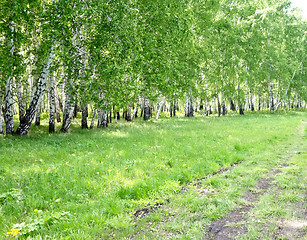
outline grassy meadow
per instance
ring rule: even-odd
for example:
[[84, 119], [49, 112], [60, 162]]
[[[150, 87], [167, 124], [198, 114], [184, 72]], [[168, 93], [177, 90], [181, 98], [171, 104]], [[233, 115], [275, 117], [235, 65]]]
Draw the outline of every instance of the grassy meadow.
[[[28, 136], [20, 137], [14, 136], [0, 137], [0, 239], [110, 239], [137, 238], [158, 239], [164, 235], [160, 232], [150, 231], [150, 224], [161, 222], [165, 217], [173, 214], [165, 208], [140, 219], [133, 215], [139, 209], [159, 203], [164, 204], [177, 204], [174, 208], [179, 212], [186, 202], [192, 202], [191, 208], [196, 212], [203, 212], [202, 224], [217, 219], [230, 210], [239, 202], [239, 197], [247, 186], [251, 186], [257, 180], [257, 173], [263, 171], [259, 166], [269, 166], [276, 162], [296, 135], [298, 126], [307, 118], [307, 112], [271, 113], [254, 114], [250, 113], [244, 116], [224, 117], [167, 118], [163, 116], [159, 121], [152, 120], [145, 122], [140, 119], [129, 123], [122, 121], [110, 124], [109, 128], [83, 130], [79, 128], [79, 120], [74, 122], [69, 133], [60, 133], [48, 134], [47, 120], [43, 121], [42, 126], [33, 126]], [[235, 182], [240, 174], [239, 170], [229, 179], [221, 180], [217, 177], [210, 179], [206, 184], [212, 188], [226, 187], [225, 192], [212, 202], [211, 208], [203, 208], [205, 203], [197, 200], [197, 193], [186, 192], [184, 197], [180, 195], [184, 185], [239, 162], [246, 163], [245, 169], [255, 169], [246, 175], [243, 182], [230, 185], [231, 181]], [[174, 233], [167, 236], [181, 239], [181, 232], [186, 231], [184, 239], [191, 239], [198, 236], [197, 229], [202, 228], [195, 215], [184, 223], [177, 220], [164, 230]], [[190, 232], [183, 227], [190, 226]]]

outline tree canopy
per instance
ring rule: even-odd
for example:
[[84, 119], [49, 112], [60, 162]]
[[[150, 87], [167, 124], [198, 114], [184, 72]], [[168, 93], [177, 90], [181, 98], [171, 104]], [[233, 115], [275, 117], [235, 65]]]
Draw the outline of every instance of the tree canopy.
[[[46, 90], [50, 89], [50, 76], [54, 77], [59, 99], [66, 106], [79, 102], [92, 105], [94, 109], [112, 110], [126, 109], [139, 103], [140, 99], [147, 99], [153, 103], [163, 96], [170, 102], [184, 99], [188, 96], [199, 101], [200, 105], [218, 100], [218, 105], [235, 104], [241, 109], [246, 103], [251, 108], [257, 96], [259, 106], [267, 100], [272, 111], [287, 103], [300, 106], [307, 100], [306, 55], [306, 22], [295, 10], [291, 10], [290, 0], [254, 0], [250, 1], [210, 0], [169, 0], [165, 1], [125, 0], [120, 1], [108, 0], [35, 0], [15, 1], [1, 0], [0, 21], [0, 88], [0, 103], [4, 104], [5, 120], [7, 127], [12, 120], [12, 105], [18, 102], [19, 110], [24, 106], [36, 112], [45, 92], [45, 88], [38, 92], [39, 86], [46, 84]], [[18, 112], [30, 120], [28, 126], [32, 122], [34, 115], [29, 116], [24, 112]], [[38, 103], [31, 102], [36, 95]], [[46, 82], [41, 72], [46, 72]]]

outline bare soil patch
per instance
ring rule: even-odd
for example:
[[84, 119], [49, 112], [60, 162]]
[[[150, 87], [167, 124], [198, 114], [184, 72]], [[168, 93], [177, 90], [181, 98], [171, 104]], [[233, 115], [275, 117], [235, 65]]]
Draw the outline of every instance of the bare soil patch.
[[243, 198], [250, 203], [241, 207], [235, 210], [230, 212], [223, 218], [217, 221], [210, 223], [205, 229], [206, 233], [205, 235], [205, 239], [219, 240], [223, 240], [234, 239], [240, 235], [249, 232], [245, 223], [246, 221], [247, 215], [251, 210], [254, 207], [253, 204], [258, 201], [259, 197], [267, 192], [268, 189], [272, 187], [271, 182], [275, 179], [271, 177], [280, 172], [280, 170], [273, 169], [270, 173], [267, 174], [267, 177], [262, 178], [257, 182], [256, 187], [256, 191], [249, 191], [244, 194]]

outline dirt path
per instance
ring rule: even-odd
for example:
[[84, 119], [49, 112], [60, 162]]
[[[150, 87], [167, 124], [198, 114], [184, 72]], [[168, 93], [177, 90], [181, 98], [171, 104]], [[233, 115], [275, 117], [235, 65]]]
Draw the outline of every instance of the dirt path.
[[264, 195], [272, 187], [271, 183], [274, 179], [274, 175], [281, 172], [278, 170], [273, 169], [266, 177], [259, 180], [255, 189], [255, 191], [250, 191], [245, 193], [243, 199], [247, 201], [248, 204], [242, 206], [234, 211], [229, 213], [222, 219], [211, 223], [205, 229], [207, 233], [205, 239], [219, 240], [223, 240], [234, 239], [243, 234], [248, 232], [247, 225], [245, 224], [238, 224], [243, 222], [247, 222], [247, 216], [250, 211], [254, 208], [254, 204], [258, 201], [260, 196]]
[[[305, 133], [306, 121], [300, 125], [296, 137], [276, 145], [273, 149], [266, 152], [253, 155], [253, 158], [247, 159], [189, 184], [183, 187], [180, 192], [171, 197], [164, 203], [159, 203], [149, 207], [141, 209], [134, 213], [137, 232], [126, 239], [200, 239], [217, 240], [240, 239], [307, 239], [307, 197], [306, 193], [307, 173], [307, 143]], [[220, 220], [213, 221], [219, 216], [223, 216]]]
[[[205, 227], [205, 235], [203, 239], [218, 240], [238, 239], [248, 233], [248, 226], [250, 221], [249, 216], [251, 212], [255, 207], [259, 201], [260, 197], [266, 194], [279, 195], [282, 190], [276, 186], [278, 185], [271, 183], [276, 180], [276, 175], [282, 173], [282, 171], [289, 167], [288, 161], [296, 155], [306, 151], [307, 147], [303, 140], [306, 122], [303, 122], [298, 129], [298, 134], [295, 142], [291, 148], [289, 149], [287, 154], [283, 159], [283, 163], [272, 170], [264, 177], [258, 181], [256, 187], [251, 191], [246, 192], [243, 197], [246, 203], [235, 210], [228, 213], [226, 216], [219, 220], [211, 223]], [[275, 227], [276, 230], [272, 233], [267, 233], [274, 239], [307, 239], [307, 234], [306, 230], [307, 224], [306, 193], [306, 188], [305, 191], [305, 200], [296, 205], [296, 210], [301, 216], [289, 221], [290, 220], [281, 219], [277, 220], [269, 219], [268, 223]], [[262, 224], [261, 228], [265, 232], [268, 227]], [[279, 189], [279, 192], [275, 191]]]

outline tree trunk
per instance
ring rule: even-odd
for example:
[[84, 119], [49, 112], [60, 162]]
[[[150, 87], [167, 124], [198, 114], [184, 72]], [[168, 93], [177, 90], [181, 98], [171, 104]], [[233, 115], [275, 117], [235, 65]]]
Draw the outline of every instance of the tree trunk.
[[86, 103], [85, 102], [82, 106], [82, 116], [81, 125], [82, 129], [88, 129], [88, 125], [87, 121], [88, 115], [88, 104]]
[[247, 111], [250, 107], [249, 96], [247, 93], [245, 97], [244, 111]]
[[291, 100], [289, 96], [288, 97], [287, 101], [288, 103], [288, 108], [290, 111], [291, 105]]
[[173, 101], [170, 102], [169, 110], [170, 114], [170, 118], [174, 117], [173, 116]]
[[[227, 114], [227, 110], [225, 102], [224, 93], [225, 84], [222, 72], [221, 74], [221, 77], [223, 85], [222, 85], [221, 100], [222, 115], [225, 116]], [[221, 68], [222, 69], [223, 69], [222, 65]]]
[[236, 109], [235, 105], [231, 97], [229, 98], [230, 104], [230, 110], [235, 111]]
[[191, 91], [189, 91], [186, 96], [186, 100], [185, 113], [185, 117], [194, 117], [194, 111], [192, 101], [192, 96]]
[[224, 117], [227, 113], [227, 108], [224, 100], [223, 99], [222, 108], [222, 114]]
[[[209, 114], [209, 107], [208, 94], [209, 96], [208, 91], [208, 84], [207, 77], [205, 77], [205, 94], [206, 92], [205, 106], [206, 116], [210, 115]], [[211, 108], [210, 106], [210, 110], [211, 112]]]
[[97, 126], [98, 128], [103, 127], [105, 128], [108, 127], [108, 112], [105, 110], [98, 109], [98, 122]]
[[55, 111], [56, 106], [55, 101], [55, 91], [54, 76], [54, 72], [50, 79], [49, 99], [49, 133], [51, 133], [55, 132]]
[[134, 118], [133, 119], [138, 117], [138, 109], [136, 105], [135, 110]]
[[207, 99], [206, 98], [205, 107], [205, 112], [206, 116], [209, 116], [209, 107]]
[[159, 118], [159, 116], [162, 106], [161, 102], [160, 105], [158, 102], [156, 116], [156, 120], [160, 119]]
[[141, 118], [144, 117], [144, 112], [145, 98], [142, 102], [141, 100], [141, 115], [140, 116]]
[[63, 118], [63, 122], [61, 130], [63, 132], [68, 132], [71, 124], [71, 122], [73, 118], [75, 106], [75, 104], [70, 102], [70, 100], [71, 96], [67, 96], [66, 94], [65, 110], [64, 108]]
[[[62, 103], [60, 102], [62, 113], [64, 114], [65, 105], [66, 99], [66, 95], [65, 91], [66, 87], [66, 83], [67, 82], [63, 81], [62, 88]], [[64, 73], [64, 68], [63, 66], [63, 70], [62, 74], [64, 75], [65, 71]]]
[[23, 88], [20, 81], [18, 81], [16, 85], [17, 89], [17, 97], [18, 101], [19, 115], [19, 119], [20, 123], [22, 120], [23, 115], [24, 117], [25, 111], [23, 104]]
[[176, 101], [173, 101], [173, 117], [177, 116], [176, 115]]
[[217, 96], [217, 105], [218, 117], [222, 116], [221, 115], [221, 107], [220, 103], [219, 96]]
[[36, 112], [35, 123], [36, 126], [40, 126], [41, 114], [43, 106], [42, 108], [42, 106], [44, 103], [44, 96], [43, 94], [42, 99], [40, 103]]
[[[68, 132], [74, 115], [75, 105], [75, 97], [72, 92], [70, 88], [69, 90], [69, 86], [66, 86], [65, 95], [65, 105], [63, 115], [63, 122], [61, 130], [63, 132]], [[72, 84], [73, 83], [69, 84], [72, 85]]]
[[73, 114], [73, 119], [76, 119], [77, 117], [78, 110], [78, 106], [77, 102], [75, 102]]
[[144, 120], [149, 120], [151, 113], [151, 111], [149, 103], [149, 99], [144, 99], [144, 114], [143, 112], [144, 116]]
[[250, 90], [250, 110], [252, 111], [256, 110], [254, 108], [253, 95], [252, 90]]
[[258, 95], [258, 111], [262, 110], [261, 109], [261, 97], [259, 93]]
[[203, 103], [203, 99], [201, 99], [200, 102], [199, 111], [200, 109], [200, 115], [204, 116], [202, 115], [204, 115], [203, 111], [204, 107]]
[[240, 98], [240, 86], [239, 77], [237, 74], [237, 82], [238, 80], [237, 85], [238, 83], [237, 87], [238, 103], [239, 111], [240, 115], [244, 115], [244, 112], [243, 105]]
[[6, 134], [13, 134], [14, 132], [13, 113], [13, 77], [9, 77], [7, 80], [6, 84], [6, 88], [5, 107], [5, 116], [6, 130]]
[[272, 85], [270, 81], [270, 77], [269, 77], [268, 81], [269, 95], [269, 99], [270, 97], [269, 101], [269, 105], [270, 111], [274, 111], [274, 102], [273, 89]]
[[96, 114], [96, 110], [94, 110], [91, 122], [90, 126], [91, 130], [94, 126], [95, 118]]
[[207, 117], [209, 114], [209, 105], [207, 97], [206, 96], [205, 105], [205, 113]]
[[224, 94], [222, 96], [222, 114], [224, 117], [227, 113], [227, 109], [225, 101]]
[[[11, 67], [11, 76], [8, 77], [6, 83], [6, 87], [5, 106], [5, 116], [6, 130], [6, 134], [13, 134], [14, 132], [13, 113], [13, 64], [9, 67]], [[15, 48], [14, 44], [14, 40], [15, 24], [12, 20], [9, 24], [9, 28], [11, 31], [11, 35], [12, 37], [9, 42], [10, 52], [10, 53], [13, 58]]]
[[43, 94], [45, 90], [50, 68], [54, 58], [54, 55], [53, 46], [52, 46], [50, 54], [47, 58], [46, 62], [48, 63], [44, 64], [43, 69], [39, 78], [37, 87], [36, 91], [24, 116], [16, 132], [16, 134], [21, 135], [25, 135], [27, 134], [29, 130], [37, 109], [40, 103]]
[[103, 119], [102, 124], [104, 128], [108, 127], [108, 111], [104, 110], [106, 111], [103, 111]]
[[158, 102], [156, 117], [156, 121], [157, 119], [158, 121], [159, 117], [160, 112], [163, 107], [165, 101], [165, 97], [163, 97], [161, 102], [159, 104]]
[[[275, 111], [279, 109], [279, 107], [283, 104], [281, 103], [285, 103], [285, 99], [287, 98], [288, 92], [290, 85], [290, 84], [289, 84], [287, 88], [283, 97], [280, 102], [276, 105], [275, 110]], [[294, 78], [295, 74], [294, 74], [290, 82], [291, 83], [292, 79]]]
[[104, 111], [100, 109], [98, 109], [98, 119], [97, 126], [98, 128], [103, 127], [105, 123], [104, 124], [105, 118], [105, 111]]
[[55, 94], [55, 109], [57, 122], [60, 123], [61, 121], [60, 110], [61, 110], [58, 92], [56, 85], [54, 88]]
[[114, 114], [115, 123], [117, 123], [119, 113], [118, 112]]
[[137, 112], [138, 110], [136, 105], [134, 108], [134, 110], [132, 116], [132, 118], [130, 119], [135, 120], [133, 119], [137, 117]]
[[2, 96], [0, 96], [0, 134], [3, 134], [4, 133], [3, 128], [2, 113]]
[[128, 121], [132, 121], [131, 112], [131, 107], [129, 106], [128, 110], [126, 112], [125, 120]]

